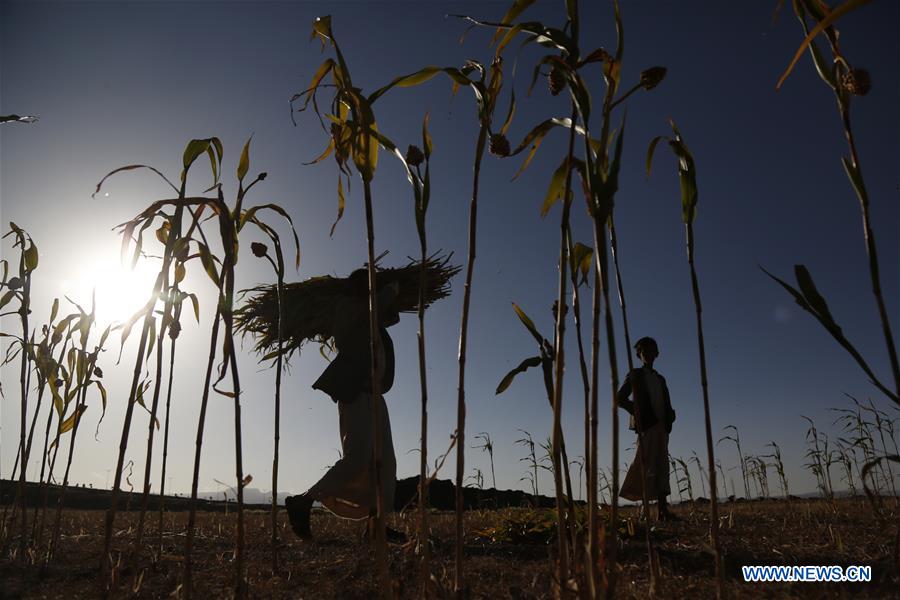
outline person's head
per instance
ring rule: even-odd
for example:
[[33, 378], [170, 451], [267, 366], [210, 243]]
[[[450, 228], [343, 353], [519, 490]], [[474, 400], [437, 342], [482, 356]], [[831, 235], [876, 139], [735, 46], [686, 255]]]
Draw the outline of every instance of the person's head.
[[658, 346], [655, 340], [650, 337], [643, 337], [636, 342], [634, 346], [638, 358], [647, 366], [651, 366], [659, 354]]

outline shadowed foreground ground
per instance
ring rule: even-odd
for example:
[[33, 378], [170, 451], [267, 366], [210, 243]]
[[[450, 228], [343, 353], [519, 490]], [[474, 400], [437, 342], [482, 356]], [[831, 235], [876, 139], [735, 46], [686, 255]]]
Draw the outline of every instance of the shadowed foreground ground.
[[[883, 520], [878, 520], [866, 499], [845, 499], [832, 502], [796, 499], [792, 502], [768, 501], [725, 503], [720, 508], [729, 597], [766, 597], [899, 597], [900, 583], [897, 567], [892, 565], [898, 517], [896, 502], [886, 501]], [[271, 575], [269, 513], [247, 511], [247, 552], [251, 598], [376, 598], [374, 555], [361, 539], [361, 525], [321, 513], [313, 515], [314, 541], [295, 539], [281, 511], [281, 574]], [[552, 598], [549, 539], [555, 537], [549, 513], [520, 508], [495, 511], [472, 511], [466, 514], [466, 574], [473, 598]], [[42, 577], [38, 566], [21, 567], [7, 557], [0, 561], [0, 598], [98, 598], [97, 567], [103, 543], [103, 511], [65, 510], [61, 546], [56, 561]], [[674, 511], [683, 521], [658, 525], [654, 532], [663, 571], [663, 597], [713, 597], [712, 561], [707, 549], [707, 504], [675, 506]], [[179, 580], [187, 512], [178, 512], [165, 514], [162, 556], [150, 557], [158, 541], [155, 516], [148, 521], [146, 553], [136, 568], [122, 567], [119, 597], [162, 598], [179, 597]], [[195, 597], [207, 599], [231, 596], [234, 513], [202, 513], [195, 550]], [[791, 583], [749, 584], [742, 581], [740, 565], [872, 565], [873, 582], [849, 584]], [[647, 585], [645, 546], [634, 508], [622, 510], [619, 597], [646, 597]], [[437, 513], [432, 516], [433, 594], [440, 597], [452, 590], [453, 558], [453, 514]], [[418, 596], [418, 558], [413, 544], [390, 547], [391, 573], [397, 597]], [[121, 513], [117, 519], [116, 550], [130, 549], [137, 513]], [[413, 535], [415, 514], [391, 516], [393, 526]]]

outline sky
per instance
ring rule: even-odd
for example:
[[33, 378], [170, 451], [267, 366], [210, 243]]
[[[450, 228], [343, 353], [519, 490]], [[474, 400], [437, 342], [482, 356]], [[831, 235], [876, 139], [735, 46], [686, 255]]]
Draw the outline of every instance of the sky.
[[[834, 440], [842, 433], [831, 423], [852, 395], [899, 416], [844, 351], [759, 268], [791, 280], [794, 263], [808, 266], [840, 325], [883, 380], [890, 382], [888, 361], [870, 285], [858, 203], [839, 163], [847, 150], [833, 96], [804, 56], [780, 92], [774, 86], [804, 36], [788, 5], [773, 21], [775, 1], [744, 3], [623, 1], [625, 90], [650, 66], [665, 65], [669, 74], [657, 89], [631, 96], [615, 216], [631, 337], [654, 336], [661, 347], [656, 369], [666, 377], [677, 419], [669, 442], [672, 456], [706, 458], [696, 328], [674, 158], [660, 146], [649, 180], [644, 167], [648, 143], [675, 119], [695, 156], [700, 194], [695, 231], [714, 437], [735, 424], [746, 454], [769, 454], [773, 440], [781, 447], [792, 493], [812, 492], [816, 485], [805, 464], [807, 415]], [[37, 124], [5, 124], [0, 131], [0, 218], [5, 233], [11, 220], [29, 232], [41, 252], [34, 278], [32, 322], [45, 322], [53, 297], [87, 304], [96, 286], [101, 325], [122, 317], [151, 289], [155, 263], [149, 259], [132, 274], [119, 265], [117, 226], [169, 191], [152, 173], [133, 171], [115, 176], [92, 198], [98, 180], [125, 164], [148, 164], [177, 179], [184, 145], [192, 138], [220, 137], [224, 145], [223, 181], [226, 199], [236, 194], [235, 170], [242, 145], [252, 136], [250, 173], [268, 172], [246, 203], [278, 203], [290, 213], [300, 238], [302, 262], [289, 281], [324, 274], [344, 276], [366, 261], [365, 224], [360, 181], [354, 179], [344, 218], [329, 237], [336, 212], [337, 165], [330, 159], [308, 167], [328, 141], [312, 114], [290, 115], [289, 98], [306, 87], [325, 56], [309, 37], [314, 18], [328, 14], [357, 86], [371, 90], [426, 65], [459, 66], [468, 58], [491, 62], [490, 30], [475, 29], [460, 43], [467, 26], [449, 13], [499, 20], [510, 2], [231, 2], [213, 0], [197, 2], [0, 2], [0, 112], [39, 115]], [[480, 469], [491, 486], [489, 456], [475, 446], [474, 433], [487, 432], [493, 440], [497, 487], [526, 489], [523, 429], [540, 441], [549, 437], [552, 415], [537, 371], [520, 375], [503, 395], [493, 393], [502, 376], [536, 349], [510, 306], [517, 302], [549, 338], [556, 290], [560, 208], [541, 219], [540, 206], [551, 175], [565, 153], [565, 135], [552, 133], [525, 174], [511, 181], [522, 159], [485, 156], [482, 172], [467, 368], [467, 476]], [[896, 336], [900, 328], [900, 220], [897, 198], [900, 6], [880, 1], [848, 15], [840, 24], [842, 49], [853, 64], [870, 70], [873, 85], [867, 97], [853, 99], [852, 116], [880, 255], [883, 290]], [[430, 114], [433, 193], [427, 219], [429, 246], [464, 264], [477, 120], [473, 98], [463, 90], [454, 98], [445, 77], [391, 92], [375, 105], [379, 128], [400, 146], [419, 142], [423, 116]], [[327, 396], [309, 387], [327, 363], [312, 344], [292, 359], [283, 387], [280, 491], [300, 493], [339, 457], [337, 410]], [[211, 284], [197, 264], [184, 284], [201, 298], [201, 323], [185, 317], [177, 353], [166, 491], [188, 493], [213, 302]], [[129, 339], [118, 365], [119, 332], [114, 332], [101, 361], [110, 404], [99, 430], [100, 398], [93, 392], [78, 437], [71, 480], [100, 487], [111, 484], [137, 340]], [[463, 275], [453, 280], [453, 295], [427, 311], [430, 458], [445, 452], [456, 424], [457, 357]], [[259, 364], [246, 338], [239, 361], [242, 383], [244, 470], [261, 490], [271, 488], [274, 372]], [[400, 477], [417, 474], [420, 401], [414, 314], [391, 330], [397, 354], [396, 384], [387, 396]], [[396, 265], [419, 253], [411, 193], [399, 163], [384, 154], [373, 183], [376, 252], [389, 251], [385, 264]], [[542, 54], [534, 44], [519, 52], [515, 43], [507, 51], [505, 88], [498, 113], [504, 113], [511, 88], [516, 90], [517, 110], [509, 135], [515, 145], [535, 123], [570, 113], [566, 96], [551, 97], [542, 81], [526, 95], [532, 67]], [[212, 492], [235, 479], [232, 401], [212, 395], [204, 440], [200, 489]], [[0, 475], [9, 477], [19, 439], [18, 363], [2, 368]], [[570, 458], [583, 454], [582, 393], [571, 321], [563, 411]], [[582, 2], [582, 46], [615, 48], [611, 3]], [[271, 268], [248, 251], [256, 233], [246, 232], [237, 271], [240, 289], [272, 281]], [[126, 454], [138, 489], [145, 458], [148, 415], [138, 407]], [[564, 2], [541, 1], [524, 16], [562, 26]], [[734, 446], [724, 441], [715, 448], [730, 481], [742, 493]], [[575, 240], [590, 243], [590, 220], [576, 201], [572, 215]], [[611, 441], [608, 407], [600, 414], [601, 464], [609, 465]], [[627, 368], [619, 307], [614, 310], [619, 378]], [[212, 182], [205, 164], [191, 171], [188, 190], [199, 193]], [[630, 463], [634, 438], [622, 420], [622, 464]], [[609, 407], [607, 357], [601, 354], [601, 406]], [[595, 104], [604, 92], [597, 67], [586, 72]], [[161, 435], [156, 435], [153, 490], [158, 490]], [[439, 476], [453, 478], [455, 460], [450, 456]], [[539, 490], [550, 494], [553, 480], [542, 472]], [[2, 245], [3, 259], [16, 260], [8, 238]], [[18, 323], [4, 317], [2, 331], [14, 331]], [[27, 477], [37, 479], [35, 459]]]

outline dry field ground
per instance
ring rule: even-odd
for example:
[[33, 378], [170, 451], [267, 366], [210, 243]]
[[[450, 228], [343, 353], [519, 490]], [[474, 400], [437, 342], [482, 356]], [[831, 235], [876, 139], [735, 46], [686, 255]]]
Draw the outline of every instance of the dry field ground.
[[[721, 504], [722, 542], [726, 555], [727, 591], [730, 598], [900, 597], [900, 571], [896, 566], [895, 543], [900, 512], [894, 500], [886, 500], [882, 518], [878, 520], [866, 499], [818, 500], [797, 499], [790, 502], [772, 500]], [[314, 541], [295, 539], [282, 512], [281, 572], [273, 576], [271, 566], [269, 515], [261, 511], [247, 512], [247, 550], [251, 598], [376, 598], [374, 555], [361, 538], [362, 526], [322, 513], [314, 515]], [[519, 508], [490, 511], [472, 511], [466, 514], [466, 572], [471, 598], [547, 598], [553, 596], [549, 540], [553, 537], [551, 513]], [[97, 567], [103, 542], [104, 511], [65, 511], [63, 535], [57, 559], [43, 575], [38, 566], [21, 567], [7, 557], [0, 561], [0, 598], [97, 598]], [[674, 506], [681, 522], [657, 524], [654, 533], [664, 577], [662, 598], [713, 598], [712, 562], [705, 539], [707, 512], [705, 504]], [[119, 575], [119, 597], [158, 598], [179, 597], [179, 577], [187, 512], [166, 513], [161, 556], [151, 556], [150, 546], [136, 567], [128, 567], [124, 557]], [[202, 513], [195, 555], [195, 597], [209, 600], [231, 596], [234, 514]], [[872, 565], [872, 583], [838, 584], [808, 583], [743, 583], [740, 566], [749, 565]], [[619, 597], [647, 597], [646, 549], [635, 508], [622, 509]], [[452, 589], [453, 557], [453, 513], [434, 513], [432, 594], [439, 598]], [[418, 559], [413, 544], [391, 547], [390, 562], [397, 597], [418, 597]], [[115, 546], [123, 552], [129, 549], [137, 513], [119, 513]], [[415, 530], [415, 514], [392, 514], [391, 525], [412, 535]], [[155, 515], [144, 539], [155, 544], [157, 538]]]

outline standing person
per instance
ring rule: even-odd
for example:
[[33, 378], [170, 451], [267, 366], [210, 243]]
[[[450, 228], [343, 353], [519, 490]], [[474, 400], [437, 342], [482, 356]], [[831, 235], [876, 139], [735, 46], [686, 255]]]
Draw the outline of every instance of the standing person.
[[[400, 321], [396, 304], [399, 288], [397, 283], [389, 284], [378, 291], [379, 326], [380, 334], [376, 340], [376, 373], [380, 395], [373, 398], [371, 391], [370, 348], [367, 273], [364, 268], [349, 275], [351, 294], [335, 306], [334, 341], [338, 353], [312, 387], [328, 394], [338, 406], [342, 456], [320, 480], [302, 495], [286, 498], [286, 506], [293, 531], [301, 538], [311, 538], [310, 515], [313, 502], [318, 501], [333, 513], [341, 517], [358, 520], [374, 516], [376, 509], [373, 439], [372, 402], [377, 402], [381, 429], [382, 503], [385, 513], [393, 510], [396, 481], [396, 463], [388, 411], [383, 396], [392, 387], [394, 376], [394, 357], [393, 344], [386, 328]], [[404, 534], [388, 529], [388, 541], [395, 541]]]
[[[647, 499], [657, 499], [659, 520], [678, 520], [668, 509], [666, 497], [670, 494], [668, 440], [675, 417], [665, 379], [653, 369], [653, 363], [659, 355], [658, 346], [654, 338], [644, 337], [635, 343], [636, 354], [644, 366], [631, 370], [617, 394], [617, 404], [631, 414], [629, 428], [638, 432], [638, 443], [634, 461], [628, 470], [620, 491], [620, 497], [634, 501], [642, 501], [642, 485], [646, 487]], [[642, 457], [646, 463], [646, 468], [641, 468]]]

